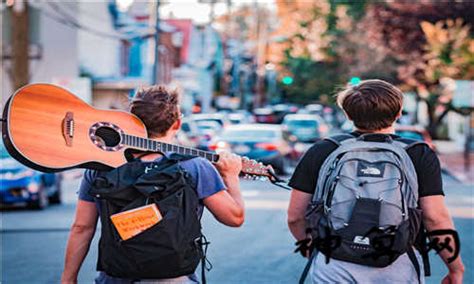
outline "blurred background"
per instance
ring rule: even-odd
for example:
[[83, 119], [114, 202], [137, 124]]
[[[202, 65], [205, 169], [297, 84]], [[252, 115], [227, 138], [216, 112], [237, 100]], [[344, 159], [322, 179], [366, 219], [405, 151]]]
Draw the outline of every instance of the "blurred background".
[[[183, 130], [177, 137], [176, 143], [209, 151], [225, 149], [272, 165], [280, 176], [289, 178], [300, 158], [313, 143], [329, 135], [352, 131], [352, 126], [335, 104], [334, 95], [349, 84], [356, 84], [365, 79], [382, 79], [398, 86], [405, 94], [403, 117], [397, 122], [396, 131], [401, 136], [426, 141], [438, 154], [441, 161], [447, 202], [461, 236], [462, 252], [467, 269], [465, 283], [474, 282], [471, 269], [473, 264], [474, 148], [474, 2], [469, 0], [446, 1], [426, 0], [408, 1], [334, 0], [170, 0], [154, 1], [132, 0], [74, 1], [2, 0], [0, 4], [1, 40], [0, 69], [2, 108], [15, 90], [28, 83], [46, 82], [61, 85], [97, 108], [126, 109], [130, 99], [138, 88], [155, 84], [165, 84], [180, 91], [184, 117]], [[1, 283], [52, 283], [59, 282], [66, 242], [73, 216], [82, 170], [73, 170], [57, 174], [46, 174], [29, 169], [12, 159], [0, 143], [1, 160], [0, 179], [1, 225]], [[286, 210], [290, 193], [261, 181], [242, 180], [242, 189], [248, 213], [246, 222], [241, 229], [223, 228], [206, 213], [204, 217], [204, 231], [211, 243], [208, 255], [215, 268], [208, 274], [210, 283], [296, 283], [306, 261], [292, 252], [294, 242], [286, 226]], [[80, 275], [80, 282], [91, 283], [95, 275], [96, 237]], [[447, 270], [432, 253], [432, 275], [427, 283], [439, 283]]]

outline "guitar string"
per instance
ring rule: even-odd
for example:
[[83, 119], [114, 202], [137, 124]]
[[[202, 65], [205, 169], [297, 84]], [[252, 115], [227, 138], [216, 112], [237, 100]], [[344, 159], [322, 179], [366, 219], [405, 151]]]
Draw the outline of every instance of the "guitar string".
[[126, 134], [122, 134], [122, 144], [133, 147], [140, 148], [144, 150], [158, 151], [167, 152], [176, 152], [180, 154], [199, 156], [207, 159], [213, 162], [217, 162], [219, 155], [210, 152], [192, 148], [161, 142], [156, 141], [132, 135]]
[[[212, 162], [217, 162], [219, 155], [206, 151], [183, 146], [160, 142], [149, 139], [127, 134], [122, 134], [122, 144], [133, 147], [140, 148], [146, 150], [166, 152], [176, 152], [180, 154], [190, 155], [202, 157]], [[248, 168], [247, 171], [251, 171]]]

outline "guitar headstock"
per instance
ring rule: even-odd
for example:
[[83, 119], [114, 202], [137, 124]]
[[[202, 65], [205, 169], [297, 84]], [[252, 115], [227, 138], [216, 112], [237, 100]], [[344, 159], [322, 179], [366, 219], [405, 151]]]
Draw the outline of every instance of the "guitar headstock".
[[245, 177], [243, 178], [256, 179], [268, 179], [273, 182], [274, 181], [276, 181], [275, 174], [273, 169], [272, 166], [268, 165], [264, 165], [264, 164], [255, 160], [247, 158], [248, 157], [242, 157], [242, 169], [241, 174]]

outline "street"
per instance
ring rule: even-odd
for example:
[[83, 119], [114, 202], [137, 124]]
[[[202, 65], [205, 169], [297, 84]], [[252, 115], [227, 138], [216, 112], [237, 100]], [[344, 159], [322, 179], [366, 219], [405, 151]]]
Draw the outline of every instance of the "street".
[[[207, 211], [204, 215], [203, 220], [204, 233], [211, 243], [208, 250], [208, 257], [214, 268], [207, 275], [209, 283], [296, 283], [305, 264], [305, 259], [293, 253], [294, 243], [286, 224], [286, 209], [290, 193], [267, 182], [242, 180], [241, 187], [246, 203], [246, 220], [243, 226], [237, 229], [221, 226]], [[52, 206], [43, 211], [19, 210], [8, 210], [3, 212], [1, 220], [2, 224], [2, 237], [1, 242], [2, 256], [1, 283], [58, 283], [62, 271], [64, 252], [71, 223], [73, 219], [76, 200], [76, 193], [80, 179], [70, 177], [64, 179], [63, 204]], [[473, 264], [474, 248], [471, 244], [474, 240], [473, 227], [473, 201], [472, 186], [463, 185], [444, 175], [447, 201], [461, 239], [461, 252], [466, 268], [465, 283], [473, 283], [474, 279], [471, 268]], [[79, 276], [79, 283], [92, 283], [95, 276], [95, 262], [97, 255], [97, 245], [97, 233]], [[447, 270], [435, 254], [431, 252], [432, 274], [426, 283], [440, 283]]]

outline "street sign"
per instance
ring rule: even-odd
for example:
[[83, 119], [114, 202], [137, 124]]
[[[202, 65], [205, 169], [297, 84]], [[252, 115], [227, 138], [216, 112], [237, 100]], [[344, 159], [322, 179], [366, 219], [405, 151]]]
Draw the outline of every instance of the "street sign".
[[452, 101], [452, 105], [457, 108], [474, 108], [474, 81], [472, 80], [456, 80], [455, 82], [455, 86], [454, 95]]

